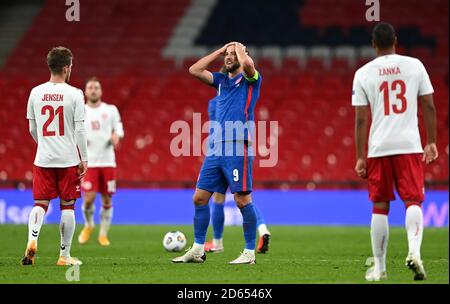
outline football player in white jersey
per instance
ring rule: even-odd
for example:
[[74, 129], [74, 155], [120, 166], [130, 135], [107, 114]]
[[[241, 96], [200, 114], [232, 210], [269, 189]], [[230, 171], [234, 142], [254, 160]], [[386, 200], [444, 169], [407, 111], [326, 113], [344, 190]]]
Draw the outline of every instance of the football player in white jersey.
[[[374, 266], [367, 271], [366, 278], [369, 282], [387, 279], [386, 264], [386, 256], [389, 234], [388, 220], [389, 202], [395, 200], [393, 189], [395, 187], [406, 208], [406, 227], [409, 249], [405, 265], [413, 271], [415, 280], [425, 280], [426, 276], [420, 252], [423, 233], [423, 216], [421, 205], [424, 200], [424, 173], [423, 163], [429, 164], [438, 157], [436, 142], [436, 112], [433, 100], [433, 87], [424, 66], [418, 59], [396, 54], [395, 49], [397, 38], [393, 26], [387, 23], [379, 23], [373, 29], [372, 42], [377, 54], [376, 58], [362, 67], [355, 73], [352, 96], [352, 104], [355, 108], [355, 125], [356, 163], [355, 170], [358, 176], [368, 179], [369, 196], [373, 204], [371, 227], [371, 240], [374, 259]], [[422, 147], [418, 125], [418, 100], [422, 108], [427, 137], [424, 149]], [[368, 155], [365, 151], [370, 112], [372, 120], [368, 143]]]
[[112, 196], [116, 190], [116, 168], [115, 153], [114, 149], [118, 148], [120, 141], [124, 136], [124, 132], [122, 123], [118, 109], [115, 105], [108, 104], [101, 100], [102, 94], [101, 82], [94, 77], [87, 80], [85, 87], [85, 94], [87, 101], [85, 126], [87, 130], [89, 170], [83, 180], [82, 185], [84, 192], [84, 202], [82, 208], [85, 225], [78, 238], [79, 243], [83, 244], [88, 241], [95, 225], [93, 217], [94, 213], [94, 203], [97, 193], [101, 193], [102, 206], [100, 212], [100, 227], [98, 243], [103, 246], [109, 246], [110, 242], [107, 235], [111, 222], [113, 213], [112, 202]]
[[28, 231], [28, 241], [22, 263], [24, 265], [34, 265], [37, 249], [38, 237], [50, 200], [60, 197], [61, 220], [60, 225], [60, 256], [56, 264], [62, 266], [83, 264], [79, 259], [70, 256], [70, 250], [75, 227], [74, 206], [76, 199], [80, 197], [80, 180], [87, 172], [87, 144], [86, 131], [84, 125], [85, 113], [83, 92], [78, 89], [67, 84], [71, 73], [73, 55], [69, 49], [62, 47], [57, 47], [48, 52], [47, 63], [51, 73], [50, 81], [33, 88], [30, 94], [27, 107], [27, 116], [30, 132], [37, 145], [37, 151], [33, 168], [33, 195], [35, 203], [29, 217]]

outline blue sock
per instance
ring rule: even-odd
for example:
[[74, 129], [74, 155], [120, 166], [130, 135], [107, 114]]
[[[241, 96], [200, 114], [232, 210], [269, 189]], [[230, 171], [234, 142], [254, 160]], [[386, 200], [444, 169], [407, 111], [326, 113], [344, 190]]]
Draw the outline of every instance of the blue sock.
[[256, 218], [256, 214], [254, 206], [252, 203], [251, 203], [246, 206], [240, 210], [243, 217], [243, 227], [245, 242], [245, 249], [251, 250], [255, 250], [256, 244], [256, 234], [257, 228], [256, 223], [257, 219]]
[[256, 221], [257, 219], [256, 227], [258, 227], [262, 224], [265, 224], [265, 221], [260, 212], [259, 208], [255, 205], [254, 206], [254, 207], [256, 215]]
[[221, 239], [223, 235], [224, 227], [224, 222], [225, 218], [224, 217], [224, 203], [215, 203], [215, 201], [212, 205], [212, 215], [213, 235], [214, 239]]
[[204, 244], [205, 242], [208, 227], [210, 219], [210, 209], [208, 203], [207, 205], [201, 206], [195, 206], [194, 225], [194, 234], [195, 238], [194, 239], [195, 243], [200, 244]]

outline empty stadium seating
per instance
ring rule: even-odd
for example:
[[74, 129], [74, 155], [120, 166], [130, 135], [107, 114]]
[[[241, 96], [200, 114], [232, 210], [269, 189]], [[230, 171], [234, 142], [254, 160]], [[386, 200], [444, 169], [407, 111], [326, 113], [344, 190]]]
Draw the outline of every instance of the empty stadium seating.
[[[118, 106], [124, 122], [126, 136], [118, 153], [119, 177], [122, 185], [171, 186], [175, 182], [191, 185], [196, 179], [202, 162], [202, 157], [175, 157], [170, 154], [170, 142], [174, 135], [169, 133], [171, 122], [178, 120], [192, 121], [192, 112], [201, 112], [203, 121], [207, 120], [207, 101], [216, 93], [188, 75], [187, 68], [200, 54], [230, 40], [242, 40], [253, 46], [252, 54], [264, 79], [255, 115], [258, 120], [279, 121], [279, 160], [276, 167], [266, 169], [255, 165], [254, 174], [257, 185], [291, 187], [308, 187], [312, 185], [330, 187], [362, 186], [354, 173], [353, 110], [350, 101], [353, 72], [373, 56], [371, 49], [366, 47], [371, 36], [367, 24], [353, 16], [362, 9], [352, 1], [344, 1], [338, 6], [332, 0], [308, 1], [287, 1], [285, 6], [273, 6], [275, 2], [263, 1], [253, 28], [241, 28], [237, 15], [222, 13], [239, 2], [243, 11], [254, 11], [253, 1], [220, 1], [206, 21], [201, 33], [196, 40], [195, 51], [185, 50], [186, 58], [179, 62], [163, 52], [173, 30], [189, 5], [189, 0], [172, 0], [168, 6], [165, 0], [136, 0], [103, 2], [86, 0], [81, 3], [81, 22], [68, 23], [64, 18], [66, 7], [55, 0], [46, 3], [37, 19], [18, 45], [0, 73], [0, 93], [3, 99], [0, 114], [0, 181], [30, 181], [35, 145], [28, 133], [28, 126], [25, 117], [27, 98], [31, 87], [48, 79], [45, 56], [51, 46], [62, 45], [71, 48], [75, 56], [71, 84], [82, 87], [84, 79], [95, 74], [103, 81], [104, 100]], [[383, 11], [395, 25], [399, 26], [400, 53], [418, 57], [424, 62], [432, 77], [437, 108], [440, 158], [426, 169], [426, 181], [448, 183], [448, 37], [442, 26], [448, 13], [448, 1], [431, 0], [442, 10], [423, 7], [423, 16], [434, 20], [428, 24], [411, 11], [404, 9], [406, 1], [392, 1], [382, 5], [392, 5], [392, 11]], [[332, 14], [325, 17], [324, 5], [332, 6]], [[268, 23], [261, 16], [272, 16]], [[218, 61], [213, 69], [221, 67]], [[405, 14], [394, 14], [398, 10]]]

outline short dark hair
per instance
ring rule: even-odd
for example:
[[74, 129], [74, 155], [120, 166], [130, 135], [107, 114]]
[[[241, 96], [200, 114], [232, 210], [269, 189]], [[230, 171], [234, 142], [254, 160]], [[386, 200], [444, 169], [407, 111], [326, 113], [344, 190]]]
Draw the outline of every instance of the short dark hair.
[[380, 49], [388, 49], [394, 46], [395, 42], [396, 35], [394, 27], [390, 24], [385, 22], [379, 22], [373, 29], [372, 34], [372, 38], [375, 45]]
[[73, 55], [70, 49], [60, 46], [59, 47], [55, 47], [50, 50], [47, 56], [47, 63], [50, 70], [52, 74], [61, 74], [64, 66], [70, 66], [71, 63], [73, 58]]
[[94, 76], [91, 77], [88, 78], [88, 80], [87, 78], [84, 84], [84, 88], [86, 88], [87, 84], [90, 82], [98, 82], [101, 86], [101, 83], [98, 77]]

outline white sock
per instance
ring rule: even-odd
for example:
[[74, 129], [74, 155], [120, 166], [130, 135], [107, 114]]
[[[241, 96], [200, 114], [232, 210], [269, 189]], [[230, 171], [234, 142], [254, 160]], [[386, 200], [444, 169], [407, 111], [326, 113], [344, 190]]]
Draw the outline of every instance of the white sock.
[[202, 255], [204, 254], [204, 244], [198, 244], [194, 242], [193, 247], [192, 245], [192, 249], [195, 254]]
[[375, 263], [375, 267], [378, 271], [382, 272], [386, 271], [386, 256], [389, 234], [388, 216], [380, 214], [372, 214], [371, 229], [371, 237], [372, 249]]
[[223, 238], [219, 239], [213, 239], [213, 245], [215, 248], [219, 248], [223, 247]]
[[266, 234], [270, 235], [270, 233], [266, 225], [264, 224], [262, 224], [258, 226], [258, 232], [259, 236], [262, 236]]
[[102, 207], [100, 213], [100, 231], [99, 235], [102, 236], [106, 236], [110, 227], [112, 219], [113, 213], [113, 208], [111, 207], [107, 209], [106, 209]]
[[255, 250], [245, 249], [244, 249], [243, 253], [245, 253], [249, 254], [253, 256], [255, 255]]
[[63, 209], [61, 212], [60, 231], [61, 241], [60, 256], [70, 257], [70, 249], [72, 242], [73, 235], [75, 230], [75, 219], [74, 210], [70, 209]]
[[82, 207], [82, 212], [85, 224], [85, 226], [94, 228], [93, 227], [95, 226], [94, 217], [95, 208], [94, 204], [91, 204], [89, 208], [86, 208], [85, 204], [83, 204]]
[[409, 250], [409, 254], [419, 258], [419, 260], [421, 255], [420, 250], [422, 241], [423, 233], [423, 215], [421, 207], [416, 205], [412, 205], [407, 208], [406, 213], [405, 225], [407, 231]]
[[38, 239], [39, 233], [43, 223], [44, 218], [46, 211], [40, 206], [34, 206], [30, 213], [29, 217], [28, 228], [28, 242], [29, 244], [32, 240], [37, 241]]

